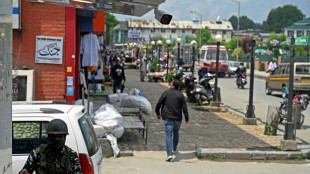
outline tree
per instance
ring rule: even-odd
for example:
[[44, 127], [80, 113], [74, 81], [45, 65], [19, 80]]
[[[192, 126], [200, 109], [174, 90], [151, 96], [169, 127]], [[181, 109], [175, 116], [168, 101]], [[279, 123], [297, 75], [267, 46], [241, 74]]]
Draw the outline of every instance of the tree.
[[224, 43], [225, 46], [227, 50], [234, 50], [236, 48], [237, 42], [237, 38], [233, 38], [227, 42]]
[[278, 38], [275, 32], [271, 32], [271, 33], [266, 43], [266, 45], [268, 49], [272, 49], [272, 44], [271, 46], [270, 41], [273, 39], [277, 39]]
[[250, 29], [254, 29], [255, 25], [255, 23], [250, 19], [246, 16], [241, 16], [239, 19], [239, 25], [240, 25], [239, 29], [241, 30]]
[[263, 26], [262, 27], [265, 32], [274, 32], [279, 33], [285, 27], [291, 25], [295, 22], [300, 20], [304, 18], [306, 16], [302, 13], [303, 12], [296, 7], [298, 6], [290, 5], [286, 5], [282, 7], [277, 7], [276, 9], [272, 9], [269, 13], [267, 17], [267, 20], [263, 22]]
[[[209, 27], [206, 27], [202, 29], [201, 32], [201, 44], [203, 45], [207, 43], [208, 43], [208, 41], [211, 37], [211, 33], [209, 29], [207, 28]], [[195, 41], [196, 40], [198, 44], [198, 47], [202, 47], [199, 45], [200, 41], [200, 29], [197, 29], [195, 33], [196, 35]]]
[[233, 29], [237, 30], [238, 20], [238, 18], [234, 15], [229, 18], [229, 22], [231, 22]]
[[120, 23], [115, 17], [115, 16], [106, 12], [105, 14], [106, 20], [105, 20], [106, 22], [107, 36], [106, 40], [107, 38], [107, 45], [110, 45], [111, 44], [110, 41], [111, 38], [109, 37], [113, 37], [110, 35], [113, 34], [113, 28], [119, 24]]
[[239, 60], [240, 62], [240, 58], [242, 54], [243, 56], [244, 52], [242, 48], [243, 47], [240, 47], [237, 49], [238, 48], [234, 49], [234, 50], [232, 54], [232, 57], [233, 55], [235, 62], [236, 60], [237, 51], [238, 49]]

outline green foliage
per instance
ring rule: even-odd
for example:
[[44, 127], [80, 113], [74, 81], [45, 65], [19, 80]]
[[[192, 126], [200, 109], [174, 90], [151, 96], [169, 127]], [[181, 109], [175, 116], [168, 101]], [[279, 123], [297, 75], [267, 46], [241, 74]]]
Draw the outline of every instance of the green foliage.
[[111, 156], [109, 154], [105, 154], [105, 158], [109, 158]]
[[296, 159], [299, 160], [305, 159], [306, 158], [302, 155], [297, 155]]
[[256, 44], [256, 49], [261, 48], [263, 48], [263, 43], [261, 41], [257, 41]]
[[273, 56], [277, 58], [278, 58], [279, 54], [280, 56], [279, 49], [280, 48], [273, 48]]
[[107, 38], [107, 44], [110, 45], [110, 39], [112, 33], [113, 35], [113, 28], [119, 24], [120, 23], [116, 18], [114, 15], [108, 13], [108, 12], [104, 13], [106, 14], [106, 18], [105, 22], [106, 20]]
[[166, 79], [167, 77], [167, 82], [170, 83], [172, 82], [173, 75], [175, 72], [176, 71], [172, 71], [168, 73]]
[[158, 58], [154, 58], [152, 62], [151, 61], [151, 66], [150, 71], [152, 72], [156, 72], [157, 70], [157, 64], [159, 63], [159, 59]]
[[281, 147], [278, 145], [274, 145], [276, 146], [272, 146], [270, 147], [278, 151], [281, 151]]
[[234, 50], [236, 48], [237, 44], [237, 38], [233, 38], [227, 42], [224, 43], [225, 46], [227, 50]]
[[272, 49], [272, 45], [270, 44], [270, 40], [275, 39], [277, 39], [278, 38], [275, 32], [271, 32], [270, 34], [270, 38], [269, 36], [267, 43], [266, 41], [266, 47], [267, 45], [268, 49]]
[[238, 21], [238, 17], [234, 15], [229, 18], [229, 23], [230, 21], [234, 30], [237, 30]]
[[265, 71], [265, 64], [262, 62], [260, 62], [259, 71]]
[[287, 38], [285, 34], [283, 33], [282, 33], [279, 38], [280, 39], [280, 43], [286, 41]]
[[307, 52], [303, 46], [296, 46], [295, 49], [295, 55], [298, 56], [307, 56]]
[[[202, 29], [201, 32], [201, 44], [204, 45], [206, 44], [211, 37], [211, 31], [207, 28], [209, 27], [206, 27]], [[195, 33], [196, 34], [196, 38], [192, 38], [195, 39], [197, 41], [198, 47], [199, 49], [201, 46], [200, 44], [199, 46], [200, 40], [200, 29], [197, 29]]]
[[[243, 49], [241, 48], [243, 47], [239, 47], [238, 49], [238, 53], [239, 59], [240, 60], [241, 55], [245, 54], [244, 53]], [[235, 48], [232, 54], [232, 55], [234, 58], [234, 60], [238, 59], [236, 58], [237, 54], [237, 48]]]
[[300, 20], [304, 18], [306, 16], [302, 13], [303, 12], [296, 7], [298, 6], [290, 5], [286, 5], [282, 7], [277, 7], [276, 9], [272, 9], [269, 13], [267, 17], [267, 20], [263, 22], [262, 28], [264, 32], [275, 32], [279, 33], [285, 27], [291, 25], [295, 22]]
[[212, 160], [216, 158], [215, 155], [211, 154], [208, 154], [203, 157], [203, 158]]

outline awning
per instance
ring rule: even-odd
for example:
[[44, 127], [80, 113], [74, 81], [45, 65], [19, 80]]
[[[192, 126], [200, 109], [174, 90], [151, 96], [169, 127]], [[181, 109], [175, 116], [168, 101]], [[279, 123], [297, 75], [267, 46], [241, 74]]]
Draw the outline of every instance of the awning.
[[102, 11], [121, 14], [135, 16], [142, 16], [148, 12], [152, 10], [161, 4], [165, 2], [165, 0], [27, 0], [33, 2], [50, 3], [59, 4], [67, 6], [73, 6], [77, 8], [79, 8], [98, 11]]

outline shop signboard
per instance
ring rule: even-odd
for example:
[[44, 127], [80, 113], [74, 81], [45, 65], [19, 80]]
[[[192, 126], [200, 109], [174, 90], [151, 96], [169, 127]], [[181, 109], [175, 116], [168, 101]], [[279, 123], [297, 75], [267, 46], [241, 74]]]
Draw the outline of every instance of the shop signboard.
[[275, 46], [279, 46], [280, 44], [280, 39], [272, 39], [271, 41], [270, 39], [270, 44], [275, 47]]
[[40, 36], [36, 36], [36, 40], [35, 59], [35, 63], [39, 63], [56, 64], [62, 64], [63, 54], [63, 39], [62, 37], [58, 37]]

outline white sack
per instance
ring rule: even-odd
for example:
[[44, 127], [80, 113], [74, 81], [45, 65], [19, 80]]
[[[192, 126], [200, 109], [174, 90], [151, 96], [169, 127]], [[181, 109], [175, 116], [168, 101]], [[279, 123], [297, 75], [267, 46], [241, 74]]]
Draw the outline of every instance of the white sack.
[[124, 131], [124, 127], [123, 126], [119, 126], [111, 130], [111, 133], [117, 138], [119, 138], [123, 135]]
[[120, 151], [117, 144], [117, 138], [111, 134], [107, 134], [106, 136], [109, 141], [110, 141], [111, 145], [111, 146], [113, 150], [114, 157], [118, 157], [120, 152]]
[[129, 95], [126, 93], [121, 93], [119, 94], [112, 94], [108, 95], [108, 103], [116, 106], [120, 106], [121, 104], [122, 99], [123, 97]]
[[141, 109], [143, 113], [147, 115], [151, 115], [152, 113], [152, 108], [150, 103], [145, 97], [139, 96], [127, 95], [129, 96], [124, 96], [121, 103], [121, 107], [137, 107]]
[[131, 95], [138, 96], [140, 92], [141, 91], [136, 88], [132, 88], [129, 93], [129, 95]]
[[[89, 114], [92, 114], [93, 112], [93, 102], [90, 102]], [[88, 100], [86, 99], [84, 99], [84, 107], [87, 112]], [[75, 105], [82, 105], [82, 99], [78, 99], [80, 100], [75, 101]]]
[[112, 129], [120, 125], [123, 119], [122, 115], [110, 104], [107, 104], [103, 105], [95, 112], [91, 115], [91, 117], [94, 123], [97, 125], [103, 126], [106, 129]]
[[97, 137], [101, 138], [105, 136], [105, 133], [107, 133], [107, 131], [108, 130], [104, 129], [104, 127], [97, 125], [93, 125], [95, 132], [97, 136]]

